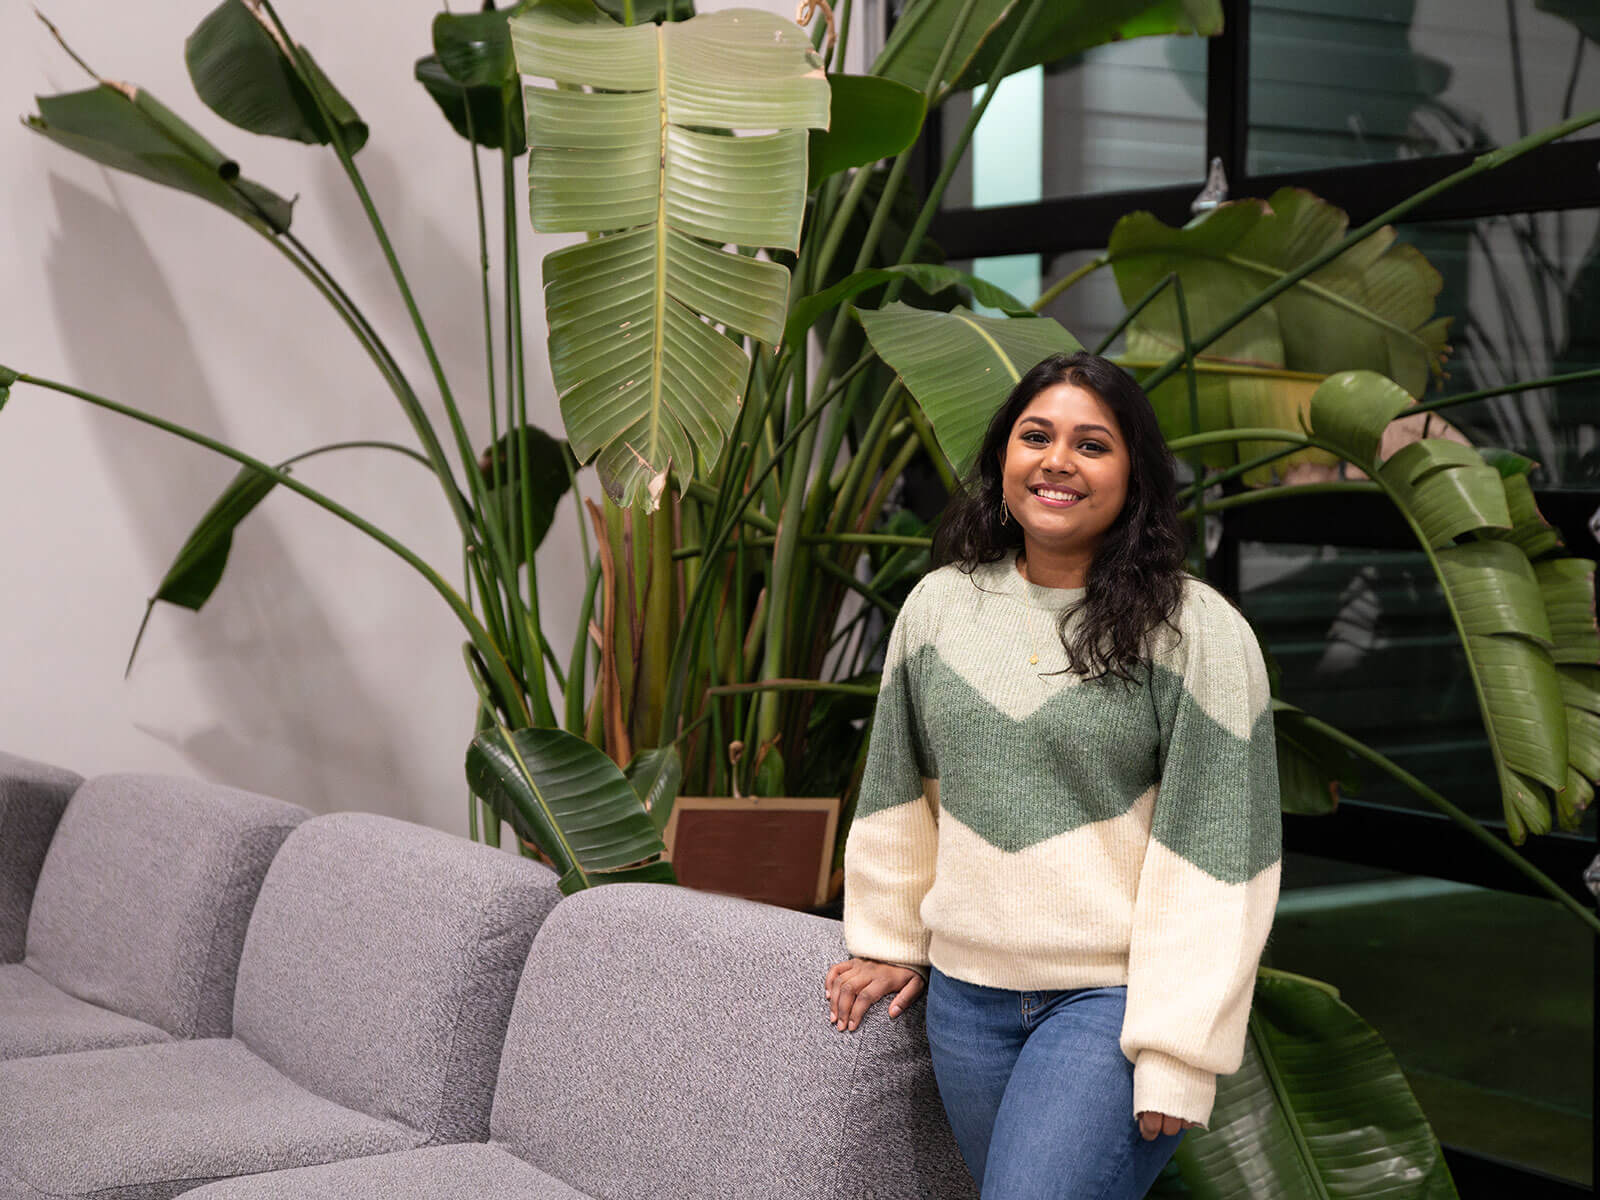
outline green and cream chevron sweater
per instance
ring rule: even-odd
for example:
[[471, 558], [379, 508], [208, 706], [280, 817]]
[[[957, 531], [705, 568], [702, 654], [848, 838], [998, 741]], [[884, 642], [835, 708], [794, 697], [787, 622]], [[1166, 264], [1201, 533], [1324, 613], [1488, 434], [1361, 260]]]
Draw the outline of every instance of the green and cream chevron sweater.
[[1267, 676], [1254, 635], [1234, 606], [1206, 584], [1188, 579], [1175, 625], [1155, 634], [1151, 667], [1137, 685], [1064, 673], [1067, 659], [1054, 625], [1061, 609], [1082, 599], [1082, 590], [1044, 588], [1021, 577], [1012, 553], [967, 575], [953, 564], [929, 573], [913, 588], [891, 632], [857, 811], [847, 844], [844, 928], [849, 951], [861, 957], [915, 966], [932, 963], [953, 979], [1016, 991], [1127, 985], [1121, 1049], [1134, 1065], [1134, 1113], [1151, 1110], [1206, 1124], [1213, 1104], [1217, 1076], [1240, 1068], [1256, 969], [1274, 914], [1280, 874], [1281, 818]]

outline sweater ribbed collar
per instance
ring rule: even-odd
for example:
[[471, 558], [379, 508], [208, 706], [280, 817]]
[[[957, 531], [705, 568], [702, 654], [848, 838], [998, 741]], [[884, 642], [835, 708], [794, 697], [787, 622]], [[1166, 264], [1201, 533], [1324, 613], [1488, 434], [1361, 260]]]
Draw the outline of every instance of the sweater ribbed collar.
[[985, 590], [1010, 596], [1028, 607], [1057, 612], [1082, 600], [1087, 592], [1085, 588], [1054, 588], [1031, 583], [1020, 574], [1016, 566], [1017, 550], [1013, 548], [1007, 551], [1003, 557], [991, 563], [980, 564], [973, 573], [974, 578]]

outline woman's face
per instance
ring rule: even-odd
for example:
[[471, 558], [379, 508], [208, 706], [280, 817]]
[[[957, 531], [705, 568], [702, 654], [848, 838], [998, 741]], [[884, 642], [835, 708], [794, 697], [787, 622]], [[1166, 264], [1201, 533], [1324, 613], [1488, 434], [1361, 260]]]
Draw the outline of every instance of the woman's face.
[[1118, 423], [1108, 406], [1093, 392], [1066, 381], [1050, 386], [1039, 392], [1016, 419], [1002, 457], [1002, 489], [1007, 506], [1024, 533], [1025, 549], [1038, 548], [1090, 558], [1125, 505], [1131, 461]]

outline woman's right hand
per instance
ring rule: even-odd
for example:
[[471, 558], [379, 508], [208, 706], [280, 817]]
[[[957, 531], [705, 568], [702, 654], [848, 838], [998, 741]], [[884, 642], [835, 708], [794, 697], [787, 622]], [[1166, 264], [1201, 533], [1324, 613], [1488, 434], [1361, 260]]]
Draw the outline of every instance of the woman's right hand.
[[829, 1018], [840, 1031], [855, 1030], [868, 1009], [880, 999], [892, 992], [896, 993], [889, 1009], [890, 1018], [896, 1017], [923, 991], [925, 984], [922, 976], [910, 968], [859, 958], [853, 958], [831, 967], [826, 976], [825, 987], [829, 1008]]

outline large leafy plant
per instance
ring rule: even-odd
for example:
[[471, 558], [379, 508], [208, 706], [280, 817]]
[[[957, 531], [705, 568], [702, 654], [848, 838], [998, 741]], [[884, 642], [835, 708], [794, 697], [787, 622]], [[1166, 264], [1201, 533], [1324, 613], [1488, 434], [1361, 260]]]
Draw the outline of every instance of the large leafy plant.
[[[292, 208], [142, 91], [104, 84], [74, 96], [42, 98], [32, 128], [102, 162], [199, 195], [243, 220], [303, 272], [371, 357], [405, 415], [458, 526], [467, 563], [461, 588], [381, 529], [274, 466], [194, 432], [62, 384], [0, 369], [0, 402], [18, 381], [77, 395], [218, 450], [244, 467], [177, 556], [156, 597], [198, 609], [221, 579], [233, 529], [278, 486], [294, 491], [368, 532], [423, 574], [460, 619], [480, 710], [467, 764], [475, 832], [497, 841], [502, 822], [558, 868], [567, 891], [614, 879], [671, 879], [658, 836], [679, 790], [852, 791], [865, 747], [859, 726], [875, 691], [872, 614], [888, 617], [926, 563], [928, 529], [889, 500], [913, 458], [952, 484], [1003, 387], [1045, 353], [1078, 345], [1070, 333], [991, 285], [941, 266], [926, 235], [947, 183], [995, 91], [979, 98], [928, 195], [912, 196], [906, 170], [925, 112], [954, 92], [1113, 37], [1219, 28], [1215, 0], [1056, 4], [1041, 0], [918, 0], [868, 75], [829, 74], [851, 36], [847, 6], [837, 48], [761, 13], [693, 16], [687, 2], [599, 7], [584, 0], [530, 0], [510, 10], [440, 15], [414, 75], [473, 149], [483, 255], [488, 258], [477, 148], [499, 153], [507, 333], [494, 345], [488, 271], [483, 281], [491, 443], [476, 447], [356, 160], [367, 129], [265, 0], [226, 0], [190, 39], [188, 62], [202, 100], [243, 129], [331, 147], [361, 201], [425, 354], [447, 420], [438, 431], [380, 334], [291, 228]], [[1128, 362], [1162, 405], [1176, 449], [1197, 458], [1196, 505], [1209, 485], [1307, 451], [1356, 464], [1399, 506], [1438, 565], [1476, 682], [1514, 833], [1549, 828], [1547, 791], [1571, 821], [1596, 775], [1592, 575], [1549, 543], [1517, 465], [1427, 444], [1379, 457], [1381, 431], [1425, 385], [1444, 343], [1424, 267], [1391, 245], [1385, 225], [1430, 194], [1595, 118], [1587, 117], [1508, 147], [1349, 235], [1336, 211], [1295, 193], [1222, 209], [1182, 232], [1132, 216], [1105, 255], [1130, 301]], [[534, 228], [588, 235], [544, 260], [545, 299], [565, 441], [529, 422], [518, 274], [523, 144]], [[540, 627], [537, 552], [558, 500], [592, 461], [606, 497], [580, 510], [579, 537], [588, 563], [577, 641], [563, 663]], [[1277, 706], [1286, 805], [1318, 810], [1356, 759], [1407, 780], [1395, 764], [1288, 704]], [[1599, 929], [1594, 917], [1419, 780], [1414, 788], [1488, 841]], [[1322, 345], [1300, 335], [1332, 314], [1341, 335]], [[1360, 1098], [1331, 1118], [1357, 1128], [1367, 1120]], [[1280, 1087], [1272, 1100], [1293, 1127], [1295, 1096]], [[735, 766], [724, 759], [732, 741], [755, 747]], [[1530, 736], [1528, 715], [1567, 734]]]

